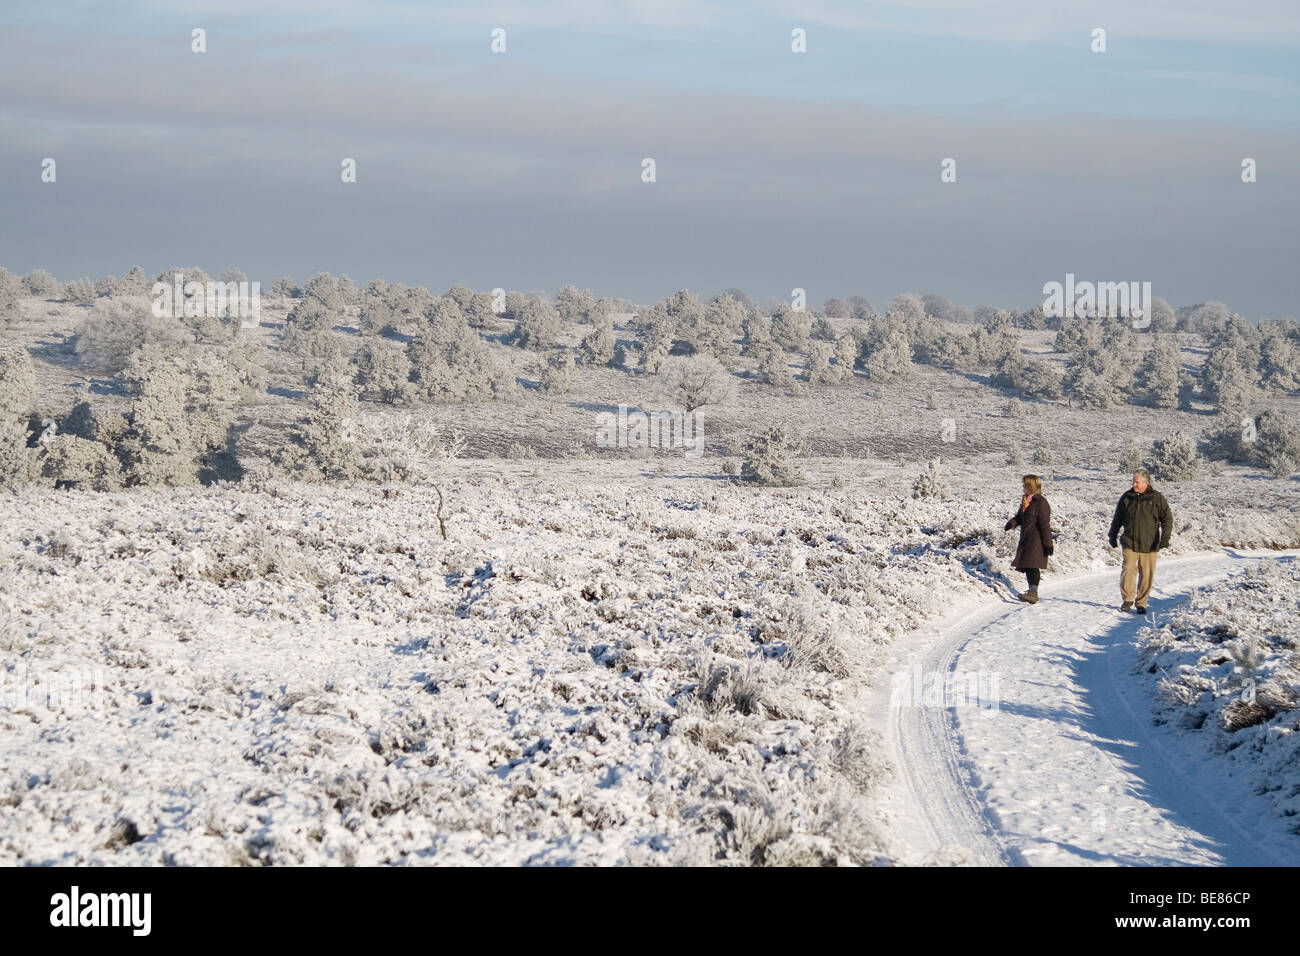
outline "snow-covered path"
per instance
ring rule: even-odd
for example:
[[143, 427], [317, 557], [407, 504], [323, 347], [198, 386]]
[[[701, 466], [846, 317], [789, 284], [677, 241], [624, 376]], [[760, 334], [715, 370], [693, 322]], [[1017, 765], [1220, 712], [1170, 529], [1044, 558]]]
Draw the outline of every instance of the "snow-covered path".
[[[1118, 568], [1069, 577], [1045, 576], [1040, 603], [1031, 607], [1013, 599], [960, 608], [925, 637], [900, 648], [869, 700], [873, 723], [885, 734], [900, 772], [881, 800], [908, 862], [968, 862], [983, 865], [1300, 865], [1300, 838], [1290, 834], [1265, 797], [1254, 794], [1245, 778], [1228, 776], [1227, 762], [1208, 755], [1203, 741], [1192, 733], [1154, 724], [1150, 716], [1150, 677], [1134, 674], [1137, 632], [1144, 620], [1118, 611]], [[1258, 559], [1294, 552], [1224, 550], [1159, 561], [1148, 617], [1161, 614], [1188, 593]]]

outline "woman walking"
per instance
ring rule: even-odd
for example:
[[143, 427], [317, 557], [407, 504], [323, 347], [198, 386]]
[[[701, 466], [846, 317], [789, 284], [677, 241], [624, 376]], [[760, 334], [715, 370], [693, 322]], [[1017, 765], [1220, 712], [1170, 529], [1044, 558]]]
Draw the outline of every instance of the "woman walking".
[[1025, 572], [1029, 590], [1018, 594], [1019, 600], [1035, 604], [1038, 598], [1037, 590], [1040, 579], [1040, 571], [1047, 567], [1047, 559], [1053, 552], [1050, 524], [1051, 509], [1049, 503], [1041, 494], [1041, 480], [1038, 475], [1022, 475], [1022, 496], [1019, 509], [1007, 522], [1004, 530], [1010, 530], [1014, 527], [1020, 527], [1019, 543], [1012, 561], [1012, 569]]

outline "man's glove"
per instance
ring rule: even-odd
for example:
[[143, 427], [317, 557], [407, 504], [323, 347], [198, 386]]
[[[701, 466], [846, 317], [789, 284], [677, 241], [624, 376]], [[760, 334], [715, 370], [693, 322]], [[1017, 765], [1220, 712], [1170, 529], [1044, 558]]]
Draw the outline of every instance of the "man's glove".
[[1109, 547], [1113, 548], [1117, 547], [1117, 542], [1116, 537], [1112, 536], [1109, 539]]

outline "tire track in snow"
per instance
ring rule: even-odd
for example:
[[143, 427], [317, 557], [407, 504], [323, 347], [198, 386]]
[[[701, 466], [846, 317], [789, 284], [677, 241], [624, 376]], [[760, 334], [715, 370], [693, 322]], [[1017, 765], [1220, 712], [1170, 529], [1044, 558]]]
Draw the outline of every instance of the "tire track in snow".
[[[1265, 799], [1252, 793], [1242, 779], [1223, 779], [1223, 762], [1206, 756], [1202, 740], [1151, 723], [1146, 688], [1130, 673], [1136, 660], [1135, 632], [1147, 621], [1118, 612], [1118, 567], [1055, 579], [1033, 608], [1011, 599], [965, 607], [935, 629], [931, 640], [897, 650], [867, 705], [876, 727], [883, 728], [898, 774], [880, 801], [906, 862], [966, 862], [983, 865], [1296, 865], [1298, 859], [1268, 845], [1286, 832]], [[1261, 558], [1297, 552], [1219, 551], [1161, 559], [1151, 609], [1160, 615], [1193, 590]], [[984, 700], [935, 706], [895, 692], [890, 676], [918, 674], [923, 688], [933, 679], [956, 678], [956, 687], [984, 688]], [[992, 709], [986, 695], [995, 674], [997, 696]]]

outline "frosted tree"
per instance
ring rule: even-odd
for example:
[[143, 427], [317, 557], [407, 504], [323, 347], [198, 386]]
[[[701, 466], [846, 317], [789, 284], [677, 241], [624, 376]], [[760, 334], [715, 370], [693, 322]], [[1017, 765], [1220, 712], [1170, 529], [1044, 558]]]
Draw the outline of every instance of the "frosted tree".
[[327, 379], [319, 382], [309, 393], [310, 410], [306, 418], [293, 429], [290, 443], [277, 450], [273, 460], [279, 467], [309, 480], [344, 480], [362, 476], [364, 457], [360, 441], [360, 411], [352, 385], [343, 379]]
[[58, 488], [111, 491], [120, 489], [125, 482], [120, 462], [109, 449], [100, 443], [70, 434], [57, 434], [44, 447], [40, 462], [40, 477]]
[[557, 293], [555, 299], [555, 309], [561, 319], [565, 322], [580, 322], [587, 321], [589, 311], [595, 306], [595, 300], [589, 288], [580, 290], [571, 284], [566, 284]]
[[20, 279], [4, 269], [0, 267], [0, 332], [4, 331], [21, 317], [20, 302], [24, 290]]
[[612, 318], [608, 313], [598, 314], [593, 317], [593, 329], [582, 339], [578, 349], [578, 353], [584, 365], [608, 365], [613, 360], [616, 340]]
[[64, 287], [65, 301], [82, 306], [90, 306], [95, 302], [97, 295], [93, 281], [88, 278], [81, 278], [68, 282]]
[[558, 395], [568, 393], [572, 388], [574, 379], [572, 357], [567, 350], [557, 350], [548, 355], [535, 369], [538, 379], [540, 389], [545, 393]]
[[772, 315], [771, 320], [772, 340], [779, 346], [789, 352], [801, 353], [807, 350], [811, 332], [812, 318], [807, 311], [796, 311], [784, 303]]
[[941, 500], [951, 497], [951, 492], [942, 472], [941, 459], [936, 458], [928, 461], [925, 469], [914, 482], [912, 492], [913, 498], [933, 498]]
[[865, 321], [875, 317], [876, 312], [871, 302], [864, 297], [857, 295], [853, 295], [848, 298], [846, 302], [850, 310], [850, 317], [860, 321]]
[[941, 294], [935, 293], [928, 293], [921, 297], [922, 307], [926, 315], [936, 320], [946, 320], [952, 311], [954, 305], [949, 298]]
[[785, 426], [775, 426], [746, 442], [743, 449], [739, 480], [745, 483], [763, 486], [791, 486], [802, 484], [806, 479], [798, 466], [799, 448]]
[[849, 307], [846, 302], [838, 298], [829, 298], [823, 305], [823, 314], [829, 318], [850, 318], [850, 313]]
[[760, 361], [757, 373], [758, 380], [764, 384], [781, 387], [791, 385], [793, 379], [784, 350], [774, 347], [769, 347]]
[[1181, 431], [1176, 431], [1166, 439], [1158, 440], [1154, 443], [1151, 458], [1151, 472], [1154, 477], [1161, 480], [1178, 481], [1194, 479], [1197, 475], [1202, 462], [1194, 441]]
[[839, 370], [839, 379], [844, 380], [851, 377], [860, 351], [860, 344], [857, 338], [850, 332], [838, 338], [835, 344], [834, 355], [836, 366]]
[[1271, 409], [1262, 413], [1256, 421], [1256, 435], [1252, 450], [1252, 460], [1267, 469], [1274, 478], [1281, 479], [1288, 478], [1300, 468], [1300, 431], [1287, 416], [1280, 412]]
[[20, 347], [0, 347], [0, 421], [14, 421], [25, 420], [32, 405], [35, 387], [35, 370], [28, 351]]
[[826, 342], [817, 341], [810, 346], [803, 374], [803, 378], [807, 383], [815, 385], [833, 384], [841, 380], [842, 366], [832, 364], [833, 350]]
[[343, 297], [339, 292], [336, 280], [326, 272], [311, 279], [303, 289], [300, 297], [286, 319], [286, 327], [293, 326], [303, 332], [329, 331], [342, 320], [346, 305]]
[[641, 361], [643, 373], [658, 374], [672, 347], [676, 324], [668, 311], [666, 303], [660, 302], [638, 314], [633, 327], [641, 346]]
[[97, 301], [76, 331], [72, 343], [73, 350], [83, 364], [110, 374], [118, 374], [136, 350], [151, 343], [167, 349], [179, 349], [194, 343], [194, 334], [184, 323], [173, 318], [160, 318], [153, 315], [150, 300], [141, 296], [122, 296]]
[[689, 413], [708, 405], [722, 405], [735, 397], [735, 380], [729, 371], [714, 357], [706, 354], [686, 357], [671, 358], [665, 363], [663, 387], [668, 399]]
[[23, 285], [27, 294], [41, 299], [49, 299], [60, 298], [62, 294], [61, 285], [53, 275], [44, 269], [36, 268], [23, 278]]
[[1255, 374], [1249, 367], [1241, 352], [1234, 346], [1224, 345], [1211, 350], [1202, 368], [1202, 388], [1206, 398], [1214, 404], [1217, 412], [1230, 417], [1238, 416], [1257, 402], [1259, 397]]
[[1174, 310], [1162, 297], [1154, 296], [1150, 304], [1150, 323], [1147, 329], [1152, 333], [1157, 334], [1170, 333], [1176, 330], [1177, 322]]
[[493, 390], [492, 383], [497, 373], [496, 366], [481, 339], [461, 317], [458, 321], [444, 321], [429, 325], [408, 344], [407, 353], [411, 366], [411, 393], [433, 402], [454, 403], [477, 400], [490, 396]]
[[274, 283], [268, 293], [271, 297], [283, 299], [290, 299], [294, 298], [299, 294], [299, 290], [292, 278], [288, 276], [284, 276]]
[[1178, 406], [1181, 363], [1180, 351], [1174, 342], [1166, 335], [1157, 335], [1151, 348], [1147, 350], [1137, 372], [1137, 394], [1148, 405], [1158, 408], [1174, 408]]
[[382, 402], [393, 404], [401, 398], [409, 383], [412, 366], [404, 348], [395, 342], [372, 336], [352, 357], [351, 362], [355, 369], [353, 381], [361, 390], [363, 396], [373, 396]]
[[540, 299], [529, 299], [519, 312], [515, 329], [511, 337], [512, 344], [522, 348], [538, 350], [548, 349], [556, 345], [560, 330], [560, 317], [550, 303]]
[[1261, 374], [1261, 384], [1268, 389], [1283, 391], [1294, 391], [1300, 388], [1300, 324], [1291, 319], [1283, 320], [1265, 320], [1260, 323], [1261, 336], [1259, 369]]
[[770, 318], [759, 313], [755, 312], [746, 315], [742, 321], [742, 329], [743, 335], [741, 351], [743, 355], [754, 357], [762, 357], [774, 346], [774, 341], [772, 328], [773, 324]]
[[147, 275], [139, 265], [134, 265], [124, 274], [119, 282], [114, 294], [123, 296], [134, 295], [142, 296], [150, 294], [152, 285]]
[[902, 380], [910, 376], [914, 368], [911, 347], [904, 333], [898, 330], [892, 330], [879, 345], [868, 354], [865, 364], [868, 375], [872, 381], [888, 383]]

